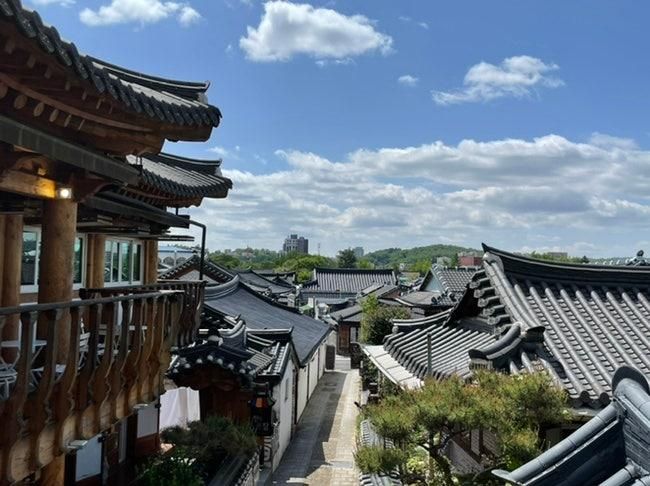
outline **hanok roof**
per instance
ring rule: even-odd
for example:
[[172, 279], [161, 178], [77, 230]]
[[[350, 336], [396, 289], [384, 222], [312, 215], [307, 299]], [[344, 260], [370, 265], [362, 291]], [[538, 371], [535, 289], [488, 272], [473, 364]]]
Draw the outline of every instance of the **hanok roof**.
[[56, 28], [44, 24], [37, 12], [23, 8], [19, 0], [0, 0], [0, 21], [9, 22], [28, 40], [38, 45], [41, 51], [48, 55], [72, 76], [86, 82], [99, 93], [113, 99], [127, 110], [166, 124], [199, 127], [204, 126], [215, 127], [219, 125], [221, 114], [218, 108], [208, 104], [205, 94], [210, 83], [196, 83], [166, 79], [147, 75], [116, 66], [92, 57], [81, 54], [73, 43], [62, 40]]
[[237, 270], [236, 272], [240, 277], [242, 282], [260, 293], [272, 295], [280, 295], [290, 293], [295, 290], [295, 287], [287, 283], [277, 282], [253, 270]]
[[613, 381], [614, 395], [613, 402], [570, 436], [528, 463], [511, 472], [496, 470], [493, 474], [511, 484], [521, 486], [577, 486], [584, 485], [637, 486], [650, 485], [650, 390], [643, 374], [631, 368], [622, 367], [614, 375]]
[[620, 267], [564, 264], [538, 261], [486, 247], [483, 268], [474, 275], [464, 296], [443, 322], [428, 318], [420, 321], [428, 330], [404, 332], [406, 323], [397, 326], [397, 332], [385, 339], [384, 347], [400, 364], [421, 378], [426, 366], [426, 333], [441, 337], [440, 364], [434, 364], [434, 374], [443, 376], [450, 371], [466, 376], [473, 366], [488, 367], [518, 373], [545, 370], [566, 389], [575, 407], [586, 406], [597, 409], [609, 404], [613, 371], [623, 365], [633, 366], [650, 375], [650, 269], [642, 266]]
[[380, 284], [397, 285], [397, 278], [393, 270], [389, 269], [370, 270], [352, 269], [338, 269], [314, 268], [313, 280], [302, 286], [301, 294], [310, 295], [326, 298], [344, 298], [353, 297], [361, 291], [375, 285]]
[[235, 373], [251, 379], [260, 374], [263, 370], [272, 365], [276, 357], [273, 352], [272, 343], [260, 343], [259, 339], [248, 342], [247, 329], [244, 321], [239, 321], [232, 329], [210, 329], [209, 335], [204, 339], [185, 347], [179, 349], [170, 366], [168, 374], [173, 378], [181, 374], [190, 372], [197, 366], [215, 365]]
[[433, 265], [431, 269], [424, 278], [419, 290], [429, 291], [433, 291], [437, 290], [456, 294], [463, 293], [472, 277], [477, 269], [468, 267], [450, 268], [437, 265]]
[[198, 205], [204, 197], [213, 198], [225, 198], [232, 187], [232, 181], [221, 174], [221, 161], [205, 161], [193, 159], [163, 153], [158, 155], [151, 154], [139, 157], [131, 156], [127, 157], [128, 163], [139, 168], [141, 172], [141, 178], [138, 190], [128, 190], [141, 199], [149, 200], [154, 204], [162, 202], [167, 206], [178, 207], [194, 205]]
[[[359, 486], [401, 486], [402, 482], [399, 478], [398, 470], [390, 474], [381, 474], [361, 473], [359, 477]], [[393, 448], [392, 440], [382, 438], [376, 433], [369, 420], [365, 420], [360, 423], [361, 432], [359, 441], [362, 446], [372, 446]]]
[[[182, 263], [159, 275], [159, 279], [164, 280], [198, 280], [199, 274], [200, 258], [198, 255], [194, 255]], [[234, 274], [228, 270], [206, 259], [204, 262], [204, 280], [214, 283], [224, 283], [234, 279]]]
[[330, 326], [323, 322], [301, 314], [297, 310], [279, 304], [257, 293], [242, 283], [239, 276], [235, 276], [231, 281], [221, 285], [208, 287], [205, 294], [205, 306], [223, 315], [236, 316], [244, 320], [250, 330], [265, 330], [292, 329], [292, 340], [301, 365], [306, 365], [318, 347], [327, 337], [331, 330]]

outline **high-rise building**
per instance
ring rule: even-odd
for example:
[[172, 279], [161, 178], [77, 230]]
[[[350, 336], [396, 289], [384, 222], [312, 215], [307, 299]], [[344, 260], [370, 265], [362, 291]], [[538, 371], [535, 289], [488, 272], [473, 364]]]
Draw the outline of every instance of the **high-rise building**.
[[299, 236], [296, 234], [290, 234], [285, 240], [283, 246], [283, 253], [295, 253], [308, 254], [309, 250], [308, 248], [309, 244], [309, 240], [303, 236]]

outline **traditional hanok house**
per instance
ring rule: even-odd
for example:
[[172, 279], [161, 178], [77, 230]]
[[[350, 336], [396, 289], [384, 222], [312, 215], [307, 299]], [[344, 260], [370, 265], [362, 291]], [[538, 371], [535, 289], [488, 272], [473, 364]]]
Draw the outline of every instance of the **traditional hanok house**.
[[255, 272], [261, 275], [278, 283], [287, 283], [291, 285], [295, 285], [296, 281], [296, 271], [279, 271], [268, 269], [260, 269]]
[[[183, 413], [204, 418], [211, 415], [228, 417], [239, 423], [250, 424], [258, 436], [264, 455], [261, 462], [271, 468], [276, 467], [290, 439], [292, 406], [289, 400], [291, 393], [289, 382], [293, 373], [295, 358], [290, 331], [279, 331], [273, 335], [258, 334], [248, 328], [243, 320], [220, 316], [206, 308], [199, 340], [191, 345], [179, 349], [172, 362], [168, 375], [177, 386], [198, 391], [199, 400], [194, 410], [187, 406]], [[233, 472], [239, 479], [246, 470], [249, 458], [224, 458], [224, 467], [227, 461], [240, 461], [239, 470]], [[175, 404], [165, 403], [162, 407], [173, 408]], [[183, 400], [184, 396], [177, 396], [177, 401]], [[167, 423], [173, 426], [179, 422]], [[167, 394], [174, 396], [173, 391]]]
[[398, 280], [394, 271], [390, 269], [344, 269], [316, 268], [313, 272], [312, 280], [302, 285], [299, 291], [299, 301], [301, 305], [308, 305], [312, 308], [316, 308], [319, 303], [330, 304], [338, 304], [357, 297], [357, 294], [363, 290], [375, 285], [398, 285]]
[[193, 182], [204, 180], [219, 187], [212, 195], [224, 198], [231, 182], [221, 177], [215, 164], [181, 160], [170, 156], [157, 156], [166, 140], [205, 141], [222, 118], [218, 109], [206, 103], [207, 84], [168, 80], [130, 71], [79, 53], [75, 45], [61, 40], [55, 28], [43, 24], [38, 13], [23, 8], [18, 0], [0, 2], [0, 418], [4, 427], [0, 439], [0, 483], [31, 481], [50, 485], [101, 482], [124, 483], [123, 473], [137, 452], [148, 449], [147, 422], [135, 412], [156, 402], [163, 390], [162, 377], [169, 364], [171, 348], [194, 341], [204, 286], [203, 282], [157, 282], [157, 240], [167, 238], [169, 227], [187, 228], [191, 220], [166, 212], [166, 208], [199, 204], [204, 194]]
[[646, 376], [633, 368], [620, 367], [612, 377], [613, 400], [585, 425], [563, 440], [528, 463], [511, 472], [496, 470], [492, 473], [510, 484], [520, 486], [580, 486], [585, 485], [642, 486], [650, 484], [650, 390]]
[[203, 267], [201, 270], [201, 260], [198, 255], [194, 255], [184, 262], [158, 275], [160, 280], [197, 280], [203, 274], [201, 278], [210, 284], [217, 283], [224, 283], [229, 281], [234, 277], [234, 273], [206, 259], [203, 263]]
[[348, 306], [331, 312], [322, 319], [326, 322], [331, 322], [336, 325], [337, 333], [337, 352], [342, 355], [348, 355], [350, 351], [350, 343], [358, 342], [362, 315], [362, 311], [361, 300], [371, 295], [377, 298], [380, 303], [384, 305], [398, 305], [400, 290], [397, 285], [382, 284], [375, 285], [363, 290], [359, 293], [354, 301], [349, 301]]
[[280, 280], [275, 281], [256, 271], [250, 270], [239, 270], [235, 271], [243, 283], [259, 293], [268, 297], [284, 305], [295, 304], [295, 299], [296, 287], [293, 285]]
[[[536, 260], [486, 247], [483, 266], [473, 277], [465, 294], [453, 309], [441, 314], [420, 319], [395, 322], [394, 332], [386, 338], [383, 346], [366, 346], [364, 350], [386, 378], [402, 386], [418, 386], [427, 375], [439, 379], [455, 374], [469, 379], [475, 368], [495, 369], [513, 374], [546, 371], [566, 392], [573, 410], [574, 422], [544, 432], [549, 443], [556, 443], [580, 422], [587, 420], [609, 405], [612, 394], [612, 376], [617, 368], [626, 365], [639, 369], [646, 377], [650, 375], [650, 269], [646, 266], [629, 266], [621, 267], [556, 263]], [[480, 469], [479, 458], [483, 451], [495, 451], [496, 438], [490, 434], [475, 432], [463, 443], [452, 443], [449, 453], [455, 463], [468, 470]]]
[[213, 311], [223, 316], [236, 316], [244, 320], [248, 328], [257, 332], [275, 333], [280, 330], [291, 330], [292, 342], [296, 352], [299, 367], [290, 381], [290, 387], [295, 390], [292, 425], [296, 423], [301, 415], [318, 382], [324, 373], [327, 339], [332, 330], [330, 326], [321, 321], [302, 314], [296, 310], [282, 305], [257, 293], [241, 282], [240, 278], [237, 276], [228, 282], [217, 286], [210, 286], [205, 296], [206, 311]]
[[399, 302], [410, 308], [414, 317], [431, 315], [442, 312], [453, 307], [463, 295], [471, 278], [476, 271], [477, 267], [466, 267], [450, 268], [434, 264], [427, 273], [418, 289], [399, 298]]

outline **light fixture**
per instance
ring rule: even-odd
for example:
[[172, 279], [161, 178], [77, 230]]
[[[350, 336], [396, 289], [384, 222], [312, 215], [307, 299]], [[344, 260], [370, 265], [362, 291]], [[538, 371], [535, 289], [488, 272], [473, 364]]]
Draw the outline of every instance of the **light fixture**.
[[56, 188], [56, 195], [57, 199], [72, 199], [72, 189], [69, 187], [65, 186], [61, 186]]

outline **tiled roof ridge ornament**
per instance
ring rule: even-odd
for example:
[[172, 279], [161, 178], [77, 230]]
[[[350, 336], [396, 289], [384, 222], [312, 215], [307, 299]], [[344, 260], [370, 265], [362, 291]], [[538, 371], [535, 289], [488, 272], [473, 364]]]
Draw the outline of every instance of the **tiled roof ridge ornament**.
[[650, 262], [645, 258], [644, 254], [644, 250], [639, 250], [636, 254], [636, 256], [630, 259], [626, 262], [626, 266], [645, 266], [650, 265]]

